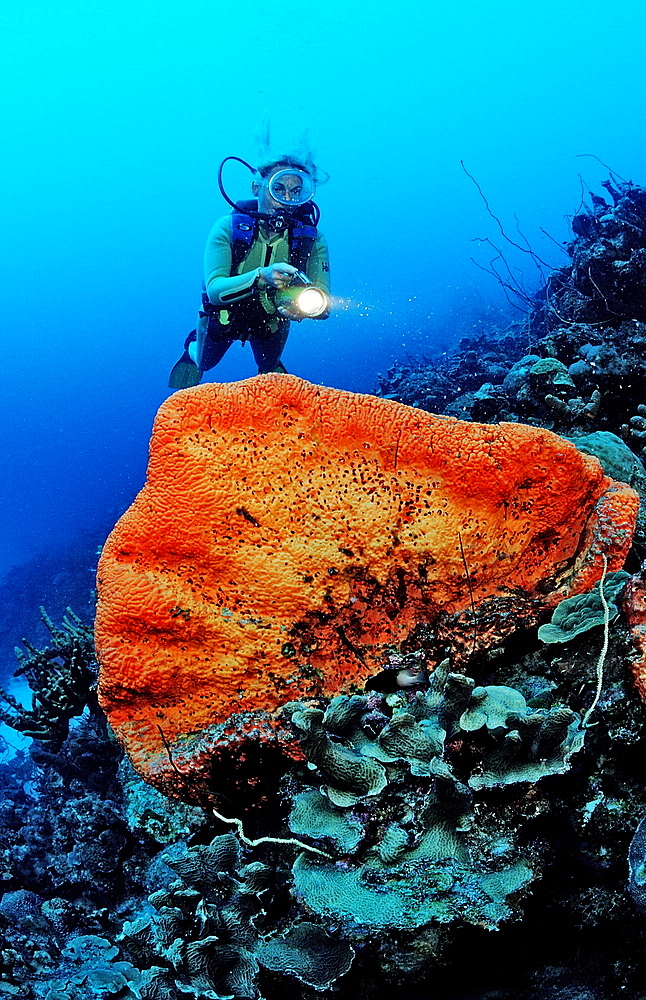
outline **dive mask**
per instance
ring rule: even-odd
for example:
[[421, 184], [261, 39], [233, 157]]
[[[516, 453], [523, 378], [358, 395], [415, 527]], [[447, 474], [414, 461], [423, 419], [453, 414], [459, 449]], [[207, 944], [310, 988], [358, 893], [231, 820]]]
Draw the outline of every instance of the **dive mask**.
[[268, 189], [271, 196], [278, 203], [286, 207], [296, 207], [311, 201], [314, 196], [316, 188], [314, 180], [306, 171], [296, 167], [286, 167], [273, 174], [268, 181]]

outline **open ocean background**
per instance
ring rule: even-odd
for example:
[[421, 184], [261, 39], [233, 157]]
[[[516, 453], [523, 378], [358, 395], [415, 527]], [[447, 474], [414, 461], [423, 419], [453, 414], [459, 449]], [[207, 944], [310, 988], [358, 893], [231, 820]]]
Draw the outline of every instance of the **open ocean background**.
[[[494, 278], [484, 272], [501, 235], [461, 162], [479, 183], [492, 209], [515, 239], [517, 223], [537, 254], [556, 264], [565, 259], [557, 245], [568, 238], [567, 219], [608, 174], [596, 156], [623, 177], [645, 183], [643, 39], [646, 33], [646, 6], [630, 0], [616, 10], [595, 2], [396, 3], [230, 4], [200, 0], [6, 0], [0, 12], [1, 132], [5, 151], [0, 164], [2, 331], [0, 575], [40, 559], [47, 576], [58, 553], [81, 535], [108, 529], [143, 483], [151, 423], [199, 303], [203, 243], [214, 219], [228, 211], [216, 187], [217, 165], [228, 153], [255, 159], [254, 135], [264, 115], [270, 114], [278, 148], [308, 125], [318, 162], [331, 179], [318, 193], [338, 307], [327, 323], [294, 325], [284, 358], [289, 371], [316, 382], [370, 393], [392, 360], [444, 348], [488, 321], [506, 321], [507, 304]], [[234, 346], [209, 379], [229, 381], [255, 374], [249, 347]], [[227, 183], [234, 198], [248, 194], [248, 175], [242, 166], [227, 165]], [[522, 270], [527, 289], [538, 287], [539, 275], [526, 256], [507, 253], [510, 264]], [[43, 598], [36, 585], [24, 597], [36, 604]]]

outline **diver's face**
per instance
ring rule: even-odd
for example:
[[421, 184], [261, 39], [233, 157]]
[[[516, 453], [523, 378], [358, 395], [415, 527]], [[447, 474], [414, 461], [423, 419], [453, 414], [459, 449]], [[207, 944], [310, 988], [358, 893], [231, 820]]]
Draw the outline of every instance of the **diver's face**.
[[303, 181], [301, 177], [296, 174], [292, 175], [283, 173], [282, 177], [272, 185], [273, 193], [284, 203], [292, 203], [301, 204], [303, 200]]
[[297, 206], [302, 203], [303, 181], [297, 174], [285, 174], [274, 186], [275, 193], [281, 198], [282, 202], [277, 201], [270, 193], [269, 186], [272, 174], [261, 182], [255, 182], [252, 188], [258, 200], [258, 210], [265, 214], [275, 214], [289, 209], [290, 204]]

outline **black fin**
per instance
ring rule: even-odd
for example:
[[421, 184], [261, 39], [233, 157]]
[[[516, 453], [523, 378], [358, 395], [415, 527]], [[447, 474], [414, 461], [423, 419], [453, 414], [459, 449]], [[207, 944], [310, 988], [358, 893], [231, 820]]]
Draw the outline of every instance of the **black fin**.
[[198, 385], [201, 379], [201, 373], [186, 350], [183, 355], [173, 367], [169, 377], [169, 387], [172, 389], [180, 389], [192, 387]]

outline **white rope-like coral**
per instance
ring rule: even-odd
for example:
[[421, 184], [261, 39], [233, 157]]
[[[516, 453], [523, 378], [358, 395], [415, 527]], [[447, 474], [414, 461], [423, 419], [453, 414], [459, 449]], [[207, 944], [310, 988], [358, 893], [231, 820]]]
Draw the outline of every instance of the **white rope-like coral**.
[[589, 724], [589, 720], [600, 699], [603, 684], [604, 672], [604, 666], [609, 644], [609, 633], [610, 609], [604, 593], [604, 584], [607, 573], [607, 557], [603, 553], [603, 572], [599, 584], [599, 593], [604, 613], [604, 640], [602, 648], [597, 664], [597, 685], [594, 699], [584, 715], [582, 722], [582, 728], [587, 728]]
[[242, 821], [237, 818], [228, 818], [219, 813], [216, 809], [212, 809], [213, 815], [219, 820], [227, 824], [236, 826], [241, 840], [249, 846], [255, 847], [265, 843], [289, 845], [299, 847], [304, 850], [324, 857], [329, 859], [333, 858], [330, 854], [304, 843], [294, 838], [285, 838], [261, 837], [255, 840], [247, 838], [244, 832]]

